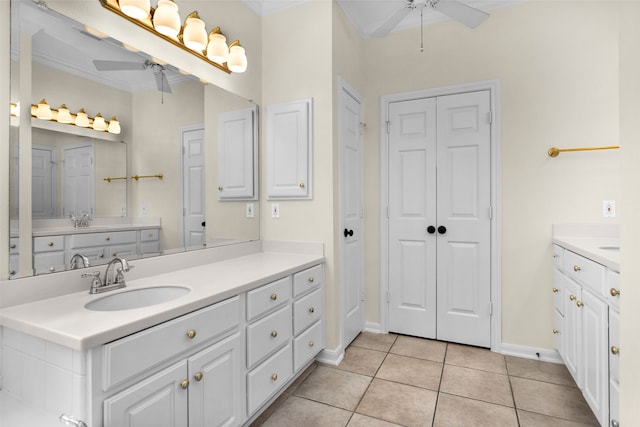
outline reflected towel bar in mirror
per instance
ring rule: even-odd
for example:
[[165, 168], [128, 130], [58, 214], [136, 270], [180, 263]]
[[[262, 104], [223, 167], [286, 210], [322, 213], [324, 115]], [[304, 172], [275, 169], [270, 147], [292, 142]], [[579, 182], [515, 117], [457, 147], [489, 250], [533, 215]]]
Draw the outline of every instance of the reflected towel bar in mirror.
[[137, 181], [140, 179], [147, 178], [157, 178], [161, 180], [163, 179], [163, 174], [157, 174], [155, 175], [149, 175], [143, 176], [135, 175], [131, 177], [133, 179]]
[[109, 182], [109, 183], [114, 180], [125, 180], [128, 178], [125, 176], [123, 177], [109, 177], [103, 178], [103, 180]]
[[619, 149], [619, 146], [603, 146], [599, 147], [589, 147], [577, 148], [561, 149], [553, 147], [548, 150], [548, 155], [551, 157], [556, 157], [562, 152], [566, 152], [587, 151], [600, 150], [615, 149]]

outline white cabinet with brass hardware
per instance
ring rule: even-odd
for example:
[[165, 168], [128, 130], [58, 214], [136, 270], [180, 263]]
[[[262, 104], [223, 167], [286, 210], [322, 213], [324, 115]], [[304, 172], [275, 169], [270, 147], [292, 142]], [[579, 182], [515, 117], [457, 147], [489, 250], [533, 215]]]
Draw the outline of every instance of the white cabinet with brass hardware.
[[35, 237], [33, 240], [33, 265], [36, 274], [44, 274], [64, 270], [65, 262], [65, 253], [64, 236], [45, 236], [41, 237]]

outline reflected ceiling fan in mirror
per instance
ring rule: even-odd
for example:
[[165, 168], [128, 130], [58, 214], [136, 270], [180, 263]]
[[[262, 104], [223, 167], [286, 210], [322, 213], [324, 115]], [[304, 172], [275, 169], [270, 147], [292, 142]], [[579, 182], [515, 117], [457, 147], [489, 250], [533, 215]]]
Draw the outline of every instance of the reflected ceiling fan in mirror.
[[371, 37], [383, 37], [392, 32], [402, 20], [414, 10], [422, 10], [428, 7], [433, 9], [471, 28], [475, 28], [488, 18], [490, 14], [474, 8], [456, 0], [405, 0], [404, 4], [379, 27], [371, 33]]
[[149, 69], [151, 69], [155, 77], [157, 89], [163, 93], [172, 93], [170, 85], [165, 74], [166, 66], [147, 59], [141, 62], [108, 60], [93, 60], [94, 65], [98, 71], [143, 71]]

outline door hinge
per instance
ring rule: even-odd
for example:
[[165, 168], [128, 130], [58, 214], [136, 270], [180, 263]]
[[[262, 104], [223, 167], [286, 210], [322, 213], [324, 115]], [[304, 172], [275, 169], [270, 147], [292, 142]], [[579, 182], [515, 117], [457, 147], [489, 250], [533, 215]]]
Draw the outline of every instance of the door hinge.
[[386, 131], [388, 135], [390, 132], [390, 121], [386, 121]]
[[389, 303], [390, 303], [390, 293], [391, 292], [387, 291], [386, 296], [386, 302]]
[[388, 220], [390, 217], [390, 208], [388, 205], [386, 208], [386, 216]]
[[489, 302], [489, 315], [492, 315], [493, 313], [493, 303], [491, 302]]
[[489, 206], [488, 211], [489, 219], [492, 220], [493, 218], [493, 207], [491, 206]]
[[488, 113], [488, 123], [491, 124], [492, 124], [492, 113], [491, 109]]

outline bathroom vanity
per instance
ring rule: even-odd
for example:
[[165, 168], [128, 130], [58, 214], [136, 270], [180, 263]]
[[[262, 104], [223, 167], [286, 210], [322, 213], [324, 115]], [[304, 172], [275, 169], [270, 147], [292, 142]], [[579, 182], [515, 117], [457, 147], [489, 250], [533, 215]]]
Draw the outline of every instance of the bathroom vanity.
[[556, 348], [601, 426], [618, 426], [619, 378], [618, 368], [620, 347], [619, 338], [620, 263], [618, 226], [600, 224], [588, 225], [554, 225], [553, 251], [554, 265], [554, 282], [552, 290], [554, 296]]
[[[130, 280], [124, 289], [91, 296], [87, 290], [4, 308], [2, 314], [3, 400], [19, 402], [55, 419], [63, 413], [85, 421], [89, 427], [141, 425], [168, 426], [208, 426], [248, 424], [311, 363], [324, 346], [324, 279], [322, 244], [288, 248], [271, 244], [256, 250], [257, 244], [248, 253], [195, 266]], [[147, 295], [132, 303], [130, 297], [138, 293]], [[133, 261], [135, 264], [154, 263], [157, 259]], [[3, 420], [20, 418], [14, 415], [3, 413]], [[139, 308], [121, 309], [123, 302]], [[196, 252], [222, 251], [216, 248]], [[175, 254], [182, 259], [190, 254]], [[167, 290], [169, 296], [157, 297]], [[163, 256], [164, 263], [173, 261]]]

